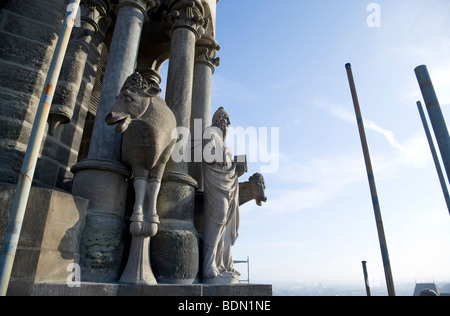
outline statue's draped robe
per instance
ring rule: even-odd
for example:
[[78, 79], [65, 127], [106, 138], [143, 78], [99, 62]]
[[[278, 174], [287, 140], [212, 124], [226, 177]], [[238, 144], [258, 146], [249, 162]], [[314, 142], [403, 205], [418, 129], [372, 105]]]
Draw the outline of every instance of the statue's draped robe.
[[[205, 188], [204, 215], [204, 228], [203, 239], [206, 247], [215, 247], [213, 258], [205, 259], [210, 264], [215, 261], [215, 264], [219, 272], [234, 272], [231, 255], [231, 247], [235, 242], [238, 236], [239, 220], [239, 193], [238, 174], [228, 149], [226, 149], [222, 138], [215, 128], [209, 128], [206, 135], [211, 137], [205, 140], [204, 153], [211, 153], [217, 159], [210, 159], [206, 156], [203, 162], [203, 168]], [[218, 157], [225, 157], [226, 161], [225, 165], [221, 163], [222, 159]]]

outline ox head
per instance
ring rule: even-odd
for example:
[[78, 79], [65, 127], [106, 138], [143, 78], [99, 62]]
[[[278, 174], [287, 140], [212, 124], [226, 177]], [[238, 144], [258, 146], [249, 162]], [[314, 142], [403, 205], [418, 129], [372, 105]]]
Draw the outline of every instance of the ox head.
[[151, 97], [154, 97], [160, 93], [160, 89], [154, 85], [149, 85], [146, 79], [141, 76], [138, 72], [136, 72], [129, 77], [128, 77], [122, 88], [110, 113], [105, 118], [106, 123], [111, 126], [117, 124], [116, 132], [121, 133], [125, 132], [129, 125], [132, 121], [140, 118], [147, 110], [149, 106]]
[[257, 173], [254, 174], [254, 175], [249, 178], [249, 182], [252, 184], [252, 188], [253, 194], [255, 197], [256, 203], [258, 206], [262, 206], [262, 202], [267, 202], [267, 198], [265, 195], [265, 190], [266, 188], [264, 178], [261, 174]]

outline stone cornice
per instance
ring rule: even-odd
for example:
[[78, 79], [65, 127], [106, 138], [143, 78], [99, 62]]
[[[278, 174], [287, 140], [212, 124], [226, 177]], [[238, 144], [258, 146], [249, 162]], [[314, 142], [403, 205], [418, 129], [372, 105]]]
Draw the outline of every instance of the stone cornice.
[[163, 12], [163, 16], [172, 24], [172, 31], [178, 28], [185, 28], [189, 29], [195, 33], [197, 38], [200, 36], [198, 30], [201, 27], [207, 28], [206, 27], [208, 23], [208, 19], [204, 17], [205, 13], [204, 8], [200, 0], [170, 0], [168, 7], [168, 11]]

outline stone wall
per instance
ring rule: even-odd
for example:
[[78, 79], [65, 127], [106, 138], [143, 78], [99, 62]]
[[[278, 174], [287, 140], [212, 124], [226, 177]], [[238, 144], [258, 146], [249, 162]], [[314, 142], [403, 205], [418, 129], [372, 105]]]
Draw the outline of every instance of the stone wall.
[[[66, 1], [57, 0], [21, 1], [6, 0], [0, 12], [0, 135], [0, 176], [1, 182], [17, 183], [24, 155], [47, 74], [65, 13]], [[45, 170], [57, 169], [58, 162], [50, 159], [41, 158], [38, 164], [36, 182], [51, 183], [50, 174], [44, 179]]]
[[[46, 0], [26, 1], [4, 0], [0, 8], [0, 133], [0, 182], [17, 184], [22, 163], [47, 74], [65, 15], [69, 0]], [[63, 102], [70, 88], [70, 81], [75, 71], [79, 71], [83, 76], [81, 85], [77, 94], [73, 117], [69, 124], [61, 125], [50, 133], [46, 132], [34, 179], [35, 185], [61, 189], [70, 193], [73, 176], [69, 169], [78, 161], [78, 153], [81, 146], [86, 118], [96, 77], [100, 73], [99, 68], [100, 52], [106, 49], [104, 39], [110, 24], [107, 20], [105, 23], [100, 23], [98, 32], [92, 35], [92, 40], [85, 45], [77, 43], [77, 39], [87, 35], [79, 28], [74, 28], [54, 99], [54, 104]], [[81, 49], [88, 55], [84, 69], [67, 69]]]

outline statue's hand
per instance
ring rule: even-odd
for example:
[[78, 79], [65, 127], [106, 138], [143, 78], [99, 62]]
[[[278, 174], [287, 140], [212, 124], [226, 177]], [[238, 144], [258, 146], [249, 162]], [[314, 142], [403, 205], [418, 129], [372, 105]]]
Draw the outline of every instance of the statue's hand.
[[240, 177], [246, 173], [246, 167], [245, 163], [240, 163], [239, 162], [235, 163], [236, 165], [236, 172], [238, 173], [238, 177]]

